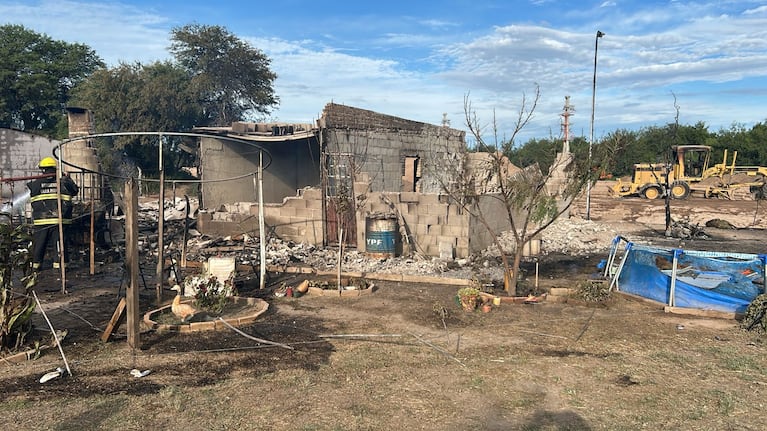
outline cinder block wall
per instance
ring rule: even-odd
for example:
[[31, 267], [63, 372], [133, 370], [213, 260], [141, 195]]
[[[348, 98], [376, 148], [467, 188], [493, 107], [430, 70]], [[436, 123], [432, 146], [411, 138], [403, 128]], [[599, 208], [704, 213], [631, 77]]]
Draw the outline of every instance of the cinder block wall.
[[[444, 256], [448, 249], [454, 258], [464, 258], [485, 249], [493, 244], [493, 237], [485, 226], [458, 205], [449, 202], [445, 195], [410, 192], [392, 193], [370, 191], [365, 183], [357, 182], [354, 191], [359, 195], [364, 195], [362, 207], [356, 212], [357, 234], [357, 249], [364, 252], [366, 243], [366, 223], [369, 216], [383, 214], [396, 218], [404, 255], [413, 252], [432, 257]], [[323, 246], [324, 228], [321, 190], [317, 188], [305, 188], [299, 196], [285, 198], [281, 204], [264, 204], [266, 231], [284, 240]], [[198, 217], [198, 229], [205, 234], [223, 236], [241, 234], [258, 235], [258, 205], [250, 202], [222, 205], [216, 212], [202, 212]], [[478, 203], [493, 231], [498, 233], [511, 228], [502, 202], [489, 196], [483, 196]]]
[[[288, 197], [278, 204], [264, 204], [264, 217], [267, 234], [276, 236], [285, 240], [322, 246], [324, 234], [324, 228], [322, 212], [322, 195], [319, 189], [313, 188], [303, 189], [302, 196]], [[221, 205], [217, 211], [211, 212], [201, 212], [198, 218], [198, 229], [205, 234], [223, 236], [247, 233], [252, 236], [259, 236], [258, 214], [259, 210], [258, 205], [251, 202], [242, 202]]]
[[357, 214], [358, 250], [365, 251], [366, 237], [366, 223], [368, 216], [376, 214], [386, 214], [397, 218], [400, 236], [403, 246], [403, 253], [415, 252], [430, 256], [440, 256], [449, 250], [452, 257], [466, 257], [470, 254], [469, 216], [456, 205], [448, 203], [446, 197], [438, 194], [424, 194], [412, 192], [393, 193], [371, 192], [366, 195], [365, 205]]
[[[0, 128], [0, 178], [6, 179], [36, 175], [40, 174], [39, 163], [42, 158], [52, 155], [52, 150], [60, 141], [53, 140], [35, 135], [15, 130]], [[2, 199], [8, 199], [12, 196], [17, 197], [24, 195], [27, 191], [26, 184], [29, 180], [22, 180], [15, 182], [1, 184], [0, 193]]]
[[[388, 214], [396, 217], [404, 253], [416, 252], [429, 256], [441, 256], [449, 249], [454, 258], [466, 257], [471, 253], [470, 226], [470, 216], [454, 204], [448, 203], [445, 197], [437, 194], [368, 192], [363, 206], [357, 213], [357, 250], [365, 251], [367, 218], [372, 214]], [[280, 204], [264, 204], [265, 223], [268, 232], [284, 240], [307, 243], [322, 246], [324, 231], [322, 212], [322, 194], [318, 188], [303, 189], [301, 196], [287, 198]], [[250, 202], [222, 205], [216, 212], [202, 212], [198, 217], [198, 229], [205, 234], [223, 236], [241, 234], [258, 235], [258, 205]]]
[[354, 160], [360, 171], [367, 172], [370, 178], [370, 187], [372, 191], [402, 192], [405, 157], [418, 157], [422, 166], [417, 190], [426, 193], [437, 193], [441, 192], [440, 183], [434, 176], [445, 173], [438, 169], [434, 169], [432, 161], [438, 159], [451, 159], [464, 148], [465, 132], [447, 127], [418, 122], [353, 107], [331, 103], [325, 106], [320, 123], [323, 135], [323, 141], [329, 154], [355, 154]]

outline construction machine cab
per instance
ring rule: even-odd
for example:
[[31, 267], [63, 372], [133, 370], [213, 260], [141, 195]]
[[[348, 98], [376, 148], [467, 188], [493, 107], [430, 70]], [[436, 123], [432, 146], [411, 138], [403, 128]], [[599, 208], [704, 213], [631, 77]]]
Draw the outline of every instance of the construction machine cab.
[[674, 179], [679, 180], [700, 179], [708, 168], [710, 160], [711, 147], [704, 145], [679, 145], [671, 147], [672, 154]]

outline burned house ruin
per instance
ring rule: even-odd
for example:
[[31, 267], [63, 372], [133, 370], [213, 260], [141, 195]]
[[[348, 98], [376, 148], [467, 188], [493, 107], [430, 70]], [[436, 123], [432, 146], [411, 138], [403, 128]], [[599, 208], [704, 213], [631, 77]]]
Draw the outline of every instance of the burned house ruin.
[[[371, 220], [389, 219], [396, 238], [396, 250], [383, 250], [395, 253], [420, 253], [427, 256], [464, 257], [489, 245], [491, 240], [488, 231], [440, 193], [450, 174], [439, 167], [445, 163], [460, 166], [465, 149], [465, 132], [447, 127], [418, 122], [329, 102], [315, 125], [235, 123], [229, 128], [200, 129], [204, 131], [256, 142], [271, 153], [271, 163], [264, 173], [264, 214], [269, 233], [283, 239], [317, 245], [338, 244], [339, 232], [343, 228], [343, 243], [362, 251], [378, 251], [371, 241]], [[253, 177], [224, 180], [258, 171], [259, 153], [249, 146], [212, 138], [201, 139], [199, 148], [200, 178], [203, 182], [201, 194], [201, 207], [208, 208], [198, 216], [198, 229], [204, 233], [220, 235], [257, 231], [258, 221], [257, 189]], [[508, 221], [500, 213], [496, 221], [500, 231]]]

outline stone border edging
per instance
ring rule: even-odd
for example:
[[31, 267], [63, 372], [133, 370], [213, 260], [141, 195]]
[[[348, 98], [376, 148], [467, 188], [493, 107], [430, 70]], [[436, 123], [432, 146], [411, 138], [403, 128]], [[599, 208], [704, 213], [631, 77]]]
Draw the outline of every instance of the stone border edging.
[[324, 289], [316, 287], [309, 287], [307, 291], [306, 295], [313, 296], [340, 297], [352, 297], [363, 296], [371, 294], [376, 288], [373, 284], [371, 286], [365, 289], [352, 289], [348, 290], [328, 289]]
[[183, 333], [189, 332], [230, 329], [223, 323], [225, 322], [233, 326], [240, 326], [253, 323], [259, 316], [267, 311], [269, 307], [269, 303], [264, 300], [259, 298], [239, 297], [232, 297], [234, 303], [244, 303], [250, 305], [260, 305], [254, 314], [243, 317], [228, 319], [218, 319], [211, 321], [197, 322], [193, 322], [186, 324], [159, 324], [151, 319], [152, 315], [163, 311], [170, 308], [171, 304], [150, 311], [144, 314], [143, 322], [151, 329], [160, 331], [179, 332]]

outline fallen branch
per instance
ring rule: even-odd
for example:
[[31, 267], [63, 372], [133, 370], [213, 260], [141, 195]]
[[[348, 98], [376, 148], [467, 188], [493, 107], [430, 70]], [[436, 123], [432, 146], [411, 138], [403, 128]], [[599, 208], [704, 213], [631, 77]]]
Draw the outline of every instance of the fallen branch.
[[467, 366], [448, 352], [438, 346], [423, 339], [414, 333], [410, 333], [410, 335], [420, 342], [434, 349], [449, 358], [456, 362], [463, 367]]
[[295, 350], [292, 346], [263, 339], [257, 338], [245, 333], [231, 325], [222, 318], [219, 317], [219, 319], [223, 324], [231, 329], [235, 332], [249, 339], [262, 343], [276, 346], [284, 348], [290, 350]]

